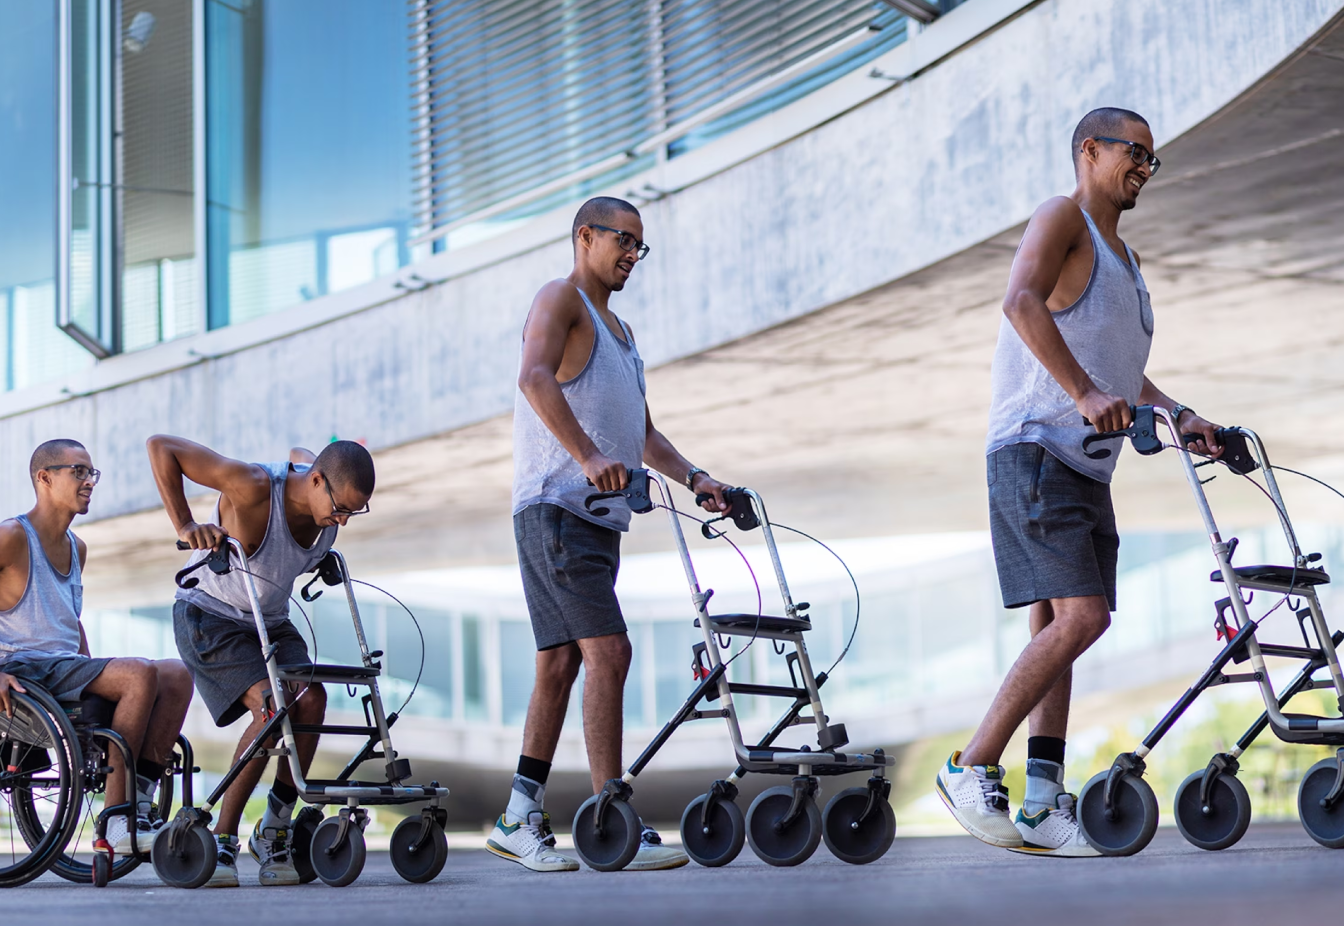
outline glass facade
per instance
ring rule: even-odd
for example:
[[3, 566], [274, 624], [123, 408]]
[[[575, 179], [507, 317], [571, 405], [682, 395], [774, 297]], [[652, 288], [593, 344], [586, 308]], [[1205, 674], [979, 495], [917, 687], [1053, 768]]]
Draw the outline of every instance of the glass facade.
[[410, 218], [410, 122], [405, 19], [384, 4], [350, 0], [206, 0], [206, 138], [209, 327], [214, 328], [245, 321], [388, 274], [409, 261], [406, 241]]

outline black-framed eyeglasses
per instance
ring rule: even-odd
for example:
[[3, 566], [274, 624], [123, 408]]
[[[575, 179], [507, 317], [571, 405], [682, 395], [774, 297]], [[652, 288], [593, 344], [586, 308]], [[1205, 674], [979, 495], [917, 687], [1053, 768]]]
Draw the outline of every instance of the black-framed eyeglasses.
[[352, 517], [369, 513], [370, 507], [367, 501], [363, 508], [359, 510], [351, 510], [342, 508], [335, 503], [334, 496], [331, 489], [329, 480], [323, 475], [323, 483], [332, 505], [331, 517]]
[[96, 486], [101, 476], [100, 471], [84, 464], [59, 464], [45, 467], [43, 468], [50, 471], [65, 469], [71, 470], [77, 481], [82, 482], [88, 481]]
[[1128, 146], [1130, 150], [1129, 155], [1131, 160], [1137, 165], [1148, 164], [1150, 176], [1155, 175], [1162, 162], [1143, 145], [1134, 141], [1102, 136], [1095, 136], [1092, 140]]
[[651, 249], [647, 244], [637, 238], [631, 232], [601, 225], [590, 225], [589, 227], [599, 230], [611, 232], [618, 236], [618, 246], [625, 251], [637, 251], [637, 259], [641, 260], [645, 258]]

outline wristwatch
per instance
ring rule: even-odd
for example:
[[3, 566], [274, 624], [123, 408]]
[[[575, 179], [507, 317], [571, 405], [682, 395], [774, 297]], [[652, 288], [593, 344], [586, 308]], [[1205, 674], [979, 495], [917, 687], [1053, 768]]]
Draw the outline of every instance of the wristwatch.
[[707, 474], [707, 471], [701, 468], [693, 466], [688, 472], [685, 478], [685, 484], [688, 489], [693, 489], [693, 482], [696, 475], [701, 474]]
[[1193, 413], [1193, 409], [1185, 405], [1177, 403], [1172, 410], [1172, 420], [1174, 424], [1179, 424], [1179, 417], [1185, 412], [1189, 411]]

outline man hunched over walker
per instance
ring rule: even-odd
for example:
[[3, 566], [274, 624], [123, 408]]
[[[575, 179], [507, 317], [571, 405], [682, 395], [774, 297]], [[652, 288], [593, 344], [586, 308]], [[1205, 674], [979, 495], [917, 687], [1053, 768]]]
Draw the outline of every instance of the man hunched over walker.
[[[148, 440], [148, 451], [156, 483], [178, 538], [192, 547], [190, 562], [197, 563], [232, 536], [246, 551], [271, 645], [281, 666], [310, 663], [307, 644], [288, 616], [294, 580], [317, 566], [330, 550], [339, 530], [351, 517], [367, 512], [376, 477], [369, 451], [353, 441], [333, 441], [316, 456], [301, 447], [291, 451], [289, 461], [261, 464], [229, 459], [204, 446], [179, 437], [156, 435]], [[241, 737], [234, 760], [251, 744], [267, 720], [264, 696], [270, 685], [243, 573], [236, 568], [223, 576], [202, 568], [197, 587], [177, 591], [173, 614], [177, 647], [218, 727], [223, 727], [250, 713], [251, 721]], [[298, 794], [287, 758], [280, 760], [264, 813], [249, 839], [248, 850], [260, 866], [258, 877], [262, 886], [298, 885], [299, 875], [291, 859], [289, 833]], [[250, 761], [223, 795], [215, 829], [219, 861], [207, 887], [237, 887], [238, 826], [246, 803], [270, 760], [261, 758]], [[293, 723], [309, 725], [322, 723], [327, 701], [323, 685], [289, 682]], [[185, 495], [185, 478], [221, 493], [211, 522], [196, 523]], [[317, 747], [317, 734], [296, 734], [294, 744], [302, 771], [307, 774]]]
[[[520, 759], [507, 806], [486, 843], [490, 852], [536, 871], [577, 871], [578, 862], [556, 851], [542, 800], [573, 684], [581, 665], [585, 667], [583, 721], [593, 790], [622, 775], [622, 700], [632, 652], [615, 592], [621, 532], [628, 530], [631, 513], [622, 497], [603, 502], [609, 513], [599, 516], [583, 507], [587, 495], [626, 488], [629, 469], [648, 464], [695, 492], [713, 496], [703, 506], [714, 514], [728, 511], [723, 485], [682, 457], [652, 423], [645, 400], [644, 366], [630, 330], [607, 306], [610, 295], [623, 289], [637, 262], [647, 254], [641, 217], [633, 204], [602, 196], [581, 206], [573, 223], [574, 268], [568, 278], [550, 281], [537, 294], [524, 328], [514, 427], [514, 527], [525, 594], [537, 646], [535, 687], [530, 700]], [[626, 870], [672, 869], [688, 862], [685, 852], [662, 845], [658, 833], [645, 825], [638, 853]]]
[[[1099, 854], [1081, 836], [1074, 810], [1075, 798], [1062, 787], [1072, 663], [1106, 631], [1114, 608], [1118, 541], [1109, 485], [1116, 458], [1090, 459], [1080, 449], [1086, 434], [1128, 428], [1133, 404], [1154, 404], [1170, 411], [1182, 432], [1199, 436], [1192, 449], [1219, 456], [1215, 425], [1164, 395], [1143, 375], [1154, 329], [1149, 297], [1135, 256], [1117, 234], [1120, 213], [1133, 208], [1143, 187], [1159, 166], [1147, 120], [1125, 109], [1103, 108], [1088, 113], [1073, 132], [1072, 149], [1077, 185], [1071, 196], [1050, 198], [1032, 216], [1013, 263], [993, 366], [987, 466], [992, 542], [1005, 608], [1030, 607], [1031, 641], [1009, 671], [984, 720], [964, 750], [953, 753], [936, 777], [937, 792], [966, 830], [988, 844], [1035, 854], [1079, 857]], [[1029, 719], [1026, 795], [1015, 821], [1010, 815], [999, 759], [1023, 719]]]

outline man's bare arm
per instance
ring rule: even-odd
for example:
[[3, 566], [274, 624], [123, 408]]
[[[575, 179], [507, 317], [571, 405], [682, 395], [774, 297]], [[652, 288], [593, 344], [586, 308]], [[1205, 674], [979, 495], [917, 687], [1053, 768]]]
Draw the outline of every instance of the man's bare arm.
[[[1193, 451], [1216, 458], [1221, 455], [1223, 448], [1217, 439], [1218, 425], [1204, 419], [1192, 410], [1183, 414], [1177, 422], [1178, 430], [1183, 434], [1194, 434], [1199, 436], [1199, 440], [1190, 445]], [[1139, 404], [1159, 406], [1171, 413], [1178, 403], [1160, 390], [1145, 376]]]
[[[654, 425], [646, 402], [646, 442], [643, 454], [644, 461], [663, 474], [684, 485], [686, 476], [693, 466]], [[703, 504], [704, 509], [718, 513], [727, 511], [730, 507], [722, 494], [730, 487], [702, 472], [697, 474], [691, 488], [696, 494], [709, 493], [713, 498]]]
[[258, 504], [267, 499], [270, 491], [269, 477], [259, 467], [225, 457], [204, 446], [183, 438], [167, 435], [155, 435], [147, 440], [147, 448], [157, 487], [177, 536], [195, 549], [218, 549], [227, 535], [220, 526], [200, 525], [195, 522], [185, 494], [184, 477], [223, 494], [237, 507]]
[[571, 283], [556, 280], [544, 286], [535, 299], [524, 329], [524, 339], [518, 386], [538, 417], [579, 464], [588, 478], [599, 491], [614, 491], [624, 488], [629, 480], [625, 465], [602, 454], [582, 428], [564, 396], [557, 379], [568, 336], [583, 315], [582, 299]]
[[1080, 235], [1086, 233], [1085, 221], [1077, 204], [1065, 197], [1057, 197], [1044, 203], [1032, 217], [1014, 261], [1002, 309], [1021, 339], [1051, 375], [1075, 402], [1080, 413], [1100, 431], [1118, 430], [1128, 426], [1130, 419], [1129, 405], [1124, 398], [1107, 394], [1098, 388], [1075, 358], [1060, 332], [1047, 303], [1058, 282], [1067, 257]]

